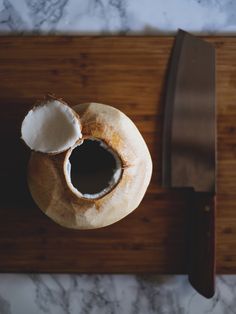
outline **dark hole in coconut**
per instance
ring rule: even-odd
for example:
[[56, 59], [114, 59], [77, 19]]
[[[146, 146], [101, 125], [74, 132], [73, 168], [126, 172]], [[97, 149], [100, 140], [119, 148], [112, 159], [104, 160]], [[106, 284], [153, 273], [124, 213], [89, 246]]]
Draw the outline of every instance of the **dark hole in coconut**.
[[74, 187], [83, 194], [88, 194], [90, 195], [105, 192], [113, 187], [117, 182], [120, 176], [121, 168], [119, 159], [117, 155], [109, 149], [105, 144], [98, 140], [86, 139], [81, 145], [76, 147], [72, 152], [69, 159], [71, 166], [71, 181]]

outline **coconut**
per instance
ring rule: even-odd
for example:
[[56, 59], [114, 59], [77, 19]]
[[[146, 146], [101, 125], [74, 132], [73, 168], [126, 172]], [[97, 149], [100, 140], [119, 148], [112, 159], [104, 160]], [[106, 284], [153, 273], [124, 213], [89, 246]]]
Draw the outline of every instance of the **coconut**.
[[24, 119], [21, 128], [22, 138], [29, 147], [33, 150], [46, 153], [59, 153], [68, 149], [72, 146], [82, 137], [81, 130], [81, 125], [79, 119], [74, 111], [67, 105], [61, 101], [55, 99], [51, 99], [44, 102], [30, 110]]
[[57, 223], [65, 227], [77, 229], [91, 229], [103, 227], [114, 223], [123, 218], [137, 208], [143, 198], [151, 178], [152, 170], [151, 156], [143, 138], [134, 123], [122, 112], [108, 105], [93, 103], [81, 104], [71, 108], [62, 102], [53, 100], [42, 104], [28, 113], [22, 125], [22, 138], [30, 148], [34, 150], [31, 155], [28, 168], [28, 180], [29, 188], [33, 198], [42, 211]]

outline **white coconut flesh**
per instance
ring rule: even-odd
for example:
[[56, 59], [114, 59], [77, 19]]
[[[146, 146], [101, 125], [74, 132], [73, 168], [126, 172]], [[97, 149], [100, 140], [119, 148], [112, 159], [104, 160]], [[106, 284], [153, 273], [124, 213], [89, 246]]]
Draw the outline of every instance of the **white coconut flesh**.
[[64, 166], [66, 180], [69, 187], [76, 196], [91, 199], [100, 198], [114, 188], [120, 180], [122, 173], [122, 164], [118, 154], [114, 151], [105, 143], [99, 139], [91, 138], [82, 140], [81, 125], [78, 115], [69, 106], [58, 100], [53, 99], [43, 103], [29, 111], [22, 123], [21, 131], [23, 140], [34, 151], [45, 153], [60, 153], [68, 150]]
[[45, 102], [29, 111], [23, 121], [21, 129], [22, 138], [31, 149], [39, 152], [48, 153], [60, 153], [72, 147], [82, 136], [80, 122], [75, 112], [68, 106], [58, 100], [52, 100]]
[[81, 145], [78, 145], [72, 149], [66, 158], [65, 165], [65, 173], [67, 182], [72, 191], [80, 197], [91, 199], [101, 198], [115, 187], [121, 178], [122, 172], [122, 163], [117, 153], [110, 148], [102, 140], [91, 138], [89, 139], [85, 139]]

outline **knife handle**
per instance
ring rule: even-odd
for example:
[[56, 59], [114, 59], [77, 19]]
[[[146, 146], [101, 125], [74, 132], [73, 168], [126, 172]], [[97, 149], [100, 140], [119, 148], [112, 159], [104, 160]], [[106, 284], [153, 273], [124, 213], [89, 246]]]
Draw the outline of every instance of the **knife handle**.
[[215, 290], [215, 220], [216, 202], [216, 198], [214, 195], [207, 193], [196, 193], [194, 192], [191, 197], [190, 210], [189, 233], [189, 251], [188, 270], [189, 280], [192, 285], [199, 293], [207, 298], [211, 298], [214, 294]]

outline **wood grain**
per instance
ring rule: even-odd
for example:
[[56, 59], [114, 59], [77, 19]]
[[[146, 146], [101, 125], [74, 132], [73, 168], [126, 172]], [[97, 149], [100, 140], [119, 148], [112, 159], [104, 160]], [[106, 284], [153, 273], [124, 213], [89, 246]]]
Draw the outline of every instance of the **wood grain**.
[[[71, 272], [102, 273], [186, 273], [186, 234], [187, 190], [165, 190], [160, 187], [161, 159], [161, 142], [163, 107], [163, 94], [166, 70], [174, 38], [160, 37], [28, 37], [0, 37], [0, 103], [1, 109], [0, 138], [1, 146], [0, 165], [1, 187], [0, 218], [0, 271], [16, 272]], [[53, 93], [62, 97], [71, 105], [83, 102], [96, 101], [112, 105], [123, 111], [132, 118], [142, 133], [150, 149], [154, 164], [154, 171], [151, 183], [145, 198], [139, 208], [125, 219], [111, 226], [96, 231], [73, 231], [61, 228], [49, 220], [34, 204], [27, 189], [26, 172], [29, 152], [20, 139], [20, 126], [23, 116], [36, 100], [41, 98], [47, 93]], [[236, 77], [236, 38], [215, 37], [205, 39], [214, 43], [217, 48], [218, 158], [217, 227], [217, 273], [236, 273]]]

